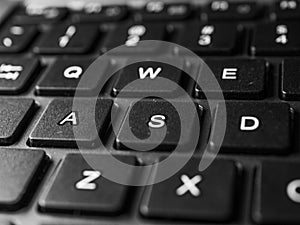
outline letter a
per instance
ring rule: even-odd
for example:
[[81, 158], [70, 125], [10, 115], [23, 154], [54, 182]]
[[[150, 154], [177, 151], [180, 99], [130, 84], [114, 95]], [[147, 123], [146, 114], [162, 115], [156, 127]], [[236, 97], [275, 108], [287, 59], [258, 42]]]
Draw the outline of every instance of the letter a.
[[78, 124], [77, 113], [75, 112], [70, 112], [67, 116], [62, 119], [58, 124], [60, 125], [64, 125], [65, 123], [69, 123], [74, 126], [76, 126]]

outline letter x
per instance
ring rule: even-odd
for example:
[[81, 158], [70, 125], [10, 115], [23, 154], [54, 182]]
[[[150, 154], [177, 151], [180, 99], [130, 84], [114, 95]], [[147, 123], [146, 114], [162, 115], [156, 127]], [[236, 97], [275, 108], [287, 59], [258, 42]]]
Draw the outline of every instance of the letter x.
[[201, 183], [202, 177], [199, 175], [194, 176], [191, 180], [187, 175], [182, 175], [181, 178], [180, 178], [183, 183], [176, 191], [177, 195], [181, 196], [188, 192], [188, 191], [195, 197], [197, 197], [201, 194], [200, 189], [196, 186], [200, 181]]

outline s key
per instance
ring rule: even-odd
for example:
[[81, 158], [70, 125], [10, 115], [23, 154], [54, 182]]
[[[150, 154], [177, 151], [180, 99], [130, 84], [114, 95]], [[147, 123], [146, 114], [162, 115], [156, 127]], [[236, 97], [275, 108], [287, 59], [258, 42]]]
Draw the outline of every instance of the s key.
[[299, 27], [300, 23], [296, 22], [284, 22], [280, 23], [264, 23], [258, 24], [254, 30], [253, 39], [251, 46], [251, 53], [254, 55], [288, 55], [290, 56], [299, 55], [300, 48], [300, 44], [299, 35], [300, 34]]

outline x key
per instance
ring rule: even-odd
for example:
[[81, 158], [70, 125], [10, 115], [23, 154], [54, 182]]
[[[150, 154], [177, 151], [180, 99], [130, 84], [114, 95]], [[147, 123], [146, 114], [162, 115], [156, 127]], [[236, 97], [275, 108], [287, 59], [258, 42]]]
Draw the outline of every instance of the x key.
[[176, 194], [180, 196], [181, 196], [189, 192], [194, 196], [196, 197], [200, 195], [201, 191], [200, 190], [196, 185], [201, 182], [202, 178], [200, 175], [195, 175], [191, 180], [187, 175], [183, 174], [180, 179], [183, 183], [183, 185], [182, 185], [176, 190]]

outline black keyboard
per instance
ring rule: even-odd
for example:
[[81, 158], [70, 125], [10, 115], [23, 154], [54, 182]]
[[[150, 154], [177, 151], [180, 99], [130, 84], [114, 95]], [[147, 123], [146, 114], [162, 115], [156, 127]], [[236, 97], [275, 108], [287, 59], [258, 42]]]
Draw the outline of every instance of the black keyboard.
[[[0, 225], [94, 225], [170, 224], [174, 225], [211, 224], [300, 224], [300, 143], [298, 138], [300, 126], [299, 114], [300, 110], [300, 0], [259, 1], [194, 1], [174, 2], [150, 1], [141, 5], [129, 4], [100, 5], [101, 0], [92, 2], [84, 1], [62, 7], [41, 7], [5, 1], [0, 1], [0, 221]], [[175, 155], [174, 166], [189, 154], [189, 147], [195, 134], [194, 127], [200, 121], [200, 131], [192, 157], [170, 177], [152, 185], [140, 186], [126, 185], [107, 178], [106, 174], [119, 172], [109, 164], [111, 155], [124, 164], [137, 167], [153, 165], [146, 175], [130, 170], [119, 171], [124, 182], [148, 182], [159, 177], [159, 165], [164, 162], [179, 144], [184, 151]], [[185, 47], [201, 57], [213, 73], [221, 88], [225, 101], [227, 114], [225, 119], [221, 102], [215, 104], [211, 111], [207, 96], [214, 96], [220, 92], [209, 86], [203, 88], [179, 68], [185, 69], [201, 74], [201, 67], [177, 48], [164, 48], [154, 45], [147, 45], [138, 49], [139, 42], [148, 40], [166, 41]], [[219, 126], [226, 118], [227, 124], [218, 156], [206, 170], [199, 171], [198, 166], [206, 148], [213, 150], [219, 139]], [[99, 79], [79, 84], [92, 62], [104, 54], [108, 55], [98, 69], [93, 71]], [[100, 78], [134, 59], [150, 56], [158, 59], [134, 63], [119, 70], [103, 84]], [[179, 85], [175, 86], [162, 87], [155, 77], [161, 77]], [[179, 89], [185, 91], [192, 100], [195, 111], [188, 110], [191, 106], [180, 94]], [[180, 114], [173, 105], [180, 106], [189, 120], [182, 122]], [[162, 128], [165, 132], [163, 138], [158, 134], [151, 137], [151, 132]], [[126, 88], [128, 84], [137, 80], [141, 81], [133, 88]], [[113, 54], [108, 54], [121, 44], [128, 47], [115, 50]], [[177, 64], [177, 68], [160, 61], [167, 61]], [[135, 148], [148, 149], [152, 151], [139, 151]], [[74, 107], [74, 94], [78, 100]], [[91, 165], [90, 160], [96, 164], [96, 168]], [[169, 97], [164, 100], [161, 95]]]

